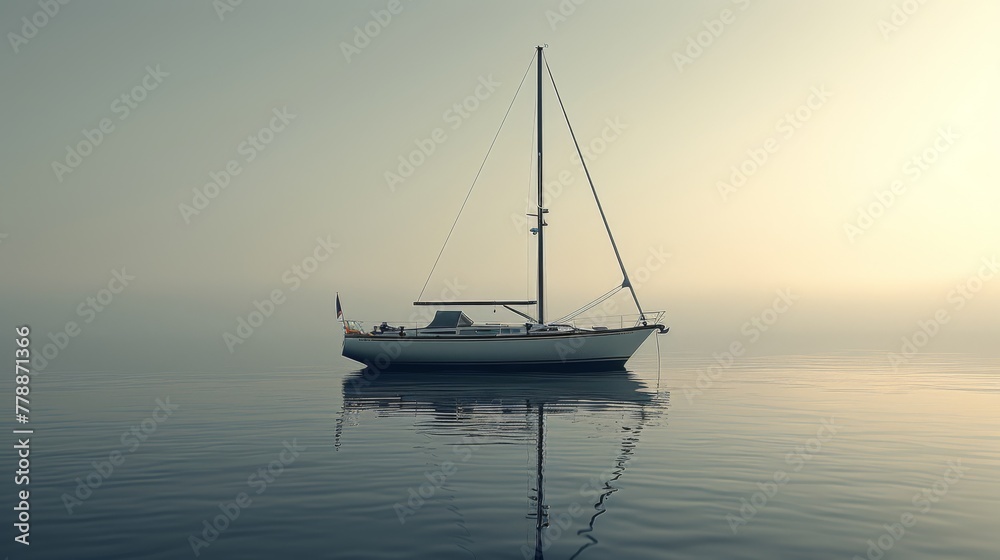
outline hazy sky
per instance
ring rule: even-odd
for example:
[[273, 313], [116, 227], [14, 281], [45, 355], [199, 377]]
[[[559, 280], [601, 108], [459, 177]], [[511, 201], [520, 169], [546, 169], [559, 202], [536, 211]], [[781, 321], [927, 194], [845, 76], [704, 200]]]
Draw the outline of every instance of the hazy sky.
[[[809, 337], [825, 350], [862, 347], [899, 351], [901, 340], [942, 309], [949, 319], [923, 350], [990, 349], [999, 336], [1000, 276], [982, 263], [1000, 256], [1000, 36], [996, 32], [1000, 4], [987, 0], [718, 1], [272, 2], [207, 2], [4, 2], [0, 7], [3, 128], [0, 138], [0, 297], [5, 325], [31, 322], [41, 334], [90, 317], [86, 303], [123, 268], [136, 278], [94, 317], [74, 346], [102, 336], [197, 341], [210, 351], [229, 355], [221, 335], [276, 289], [287, 298], [246, 347], [307, 332], [340, 351], [331, 317], [333, 294], [339, 290], [349, 317], [369, 320], [406, 319], [538, 43], [542, 43], [580, 141], [594, 152], [590, 168], [644, 307], [669, 310], [675, 350], [708, 339], [707, 348], [748, 337], [742, 325], [771, 306], [777, 290], [789, 289], [800, 298], [776, 323], [771, 341]], [[531, 151], [535, 76], [532, 68], [424, 298], [435, 298], [456, 278], [466, 298], [525, 297], [527, 230], [521, 221], [533, 174]], [[546, 179], [550, 182], [550, 318], [559, 316], [616, 285], [616, 265], [550, 89], [545, 100]], [[312, 254], [325, 258], [313, 272], [287, 277]]]

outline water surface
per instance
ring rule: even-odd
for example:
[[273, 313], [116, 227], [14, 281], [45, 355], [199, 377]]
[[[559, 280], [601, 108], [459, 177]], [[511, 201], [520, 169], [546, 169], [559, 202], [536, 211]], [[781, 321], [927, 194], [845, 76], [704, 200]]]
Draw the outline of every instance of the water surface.
[[[995, 530], [1000, 492], [1000, 372], [997, 361], [965, 355], [927, 355], [895, 372], [881, 355], [856, 354], [751, 358], [708, 371], [711, 358], [665, 352], [659, 375], [654, 352], [641, 351], [624, 372], [507, 376], [365, 374], [344, 361], [332, 366], [269, 371], [136, 372], [52, 372], [36, 379], [31, 558], [257, 558], [533, 558], [539, 541], [545, 558], [876, 558], [995, 559], [1000, 552]], [[153, 416], [157, 398], [178, 407], [139, 442], [130, 430]], [[543, 519], [549, 526], [537, 530], [539, 438], [542, 442]], [[101, 484], [79, 503], [67, 499], [88, 476]], [[107, 476], [94, 474], [115, 450], [125, 459]]]

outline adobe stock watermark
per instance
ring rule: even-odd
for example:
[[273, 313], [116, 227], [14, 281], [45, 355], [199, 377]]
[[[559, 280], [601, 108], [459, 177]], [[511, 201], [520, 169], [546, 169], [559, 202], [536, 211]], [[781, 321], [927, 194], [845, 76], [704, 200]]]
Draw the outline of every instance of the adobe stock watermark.
[[393, 508], [401, 525], [405, 524], [406, 518], [414, 514], [444, 486], [450, 476], [454, 475], [458, 470], [459, 464], [468, 462], [474, 454], [474, 449], [471, 445], [479, 444], [485, 441], [485, 437], [472, 435], [463, 436], [461, 443], [452, 445], [452, 451], [456, 458], [457, 463], [452, 461], [444, 461], [432, 471], [427, 471], [424, 476], [425, 480], [416, 489], [412, 487], [408, 488], [408, 497], [405, 503], [399, 502], [395, 503]]
[[80, 335], [86, 325], [92, 323], [100, 312], [104, 311], [130, 284], [136, 277], [127, 273], [124, 266], [119, 270], [110, 270], [111, 277], [105, 286], [92, 295], [87, 296], [76, 308], [77, 315], [83, 319], [82, 324], [75, 321], [68, 321], [63, 328], [55, 333], [48, 332], [47, 336], [50, 342], [44, 344], [39, 352], [35, 353], [31, 361], [32, 366], [36, 372], [42, 372], [48, 367], [49, 363], [68, 347], [72, 339]]
[[[404, 155], [399, 155], [397, 159], [398, 163], [394, 171], [388, 170], [383, 173], [390, 192], [395, 192], [398, 186], [413, 175], [436, 151], [439, 146], [449, 139], [445, 129], [437, 126], [427, 136], [414, 139], [414, 144], [417, 148]], [[480, 107], [482, 103], [489, 99], [502, 84], [492, 79], [494, 75], [490, 74], [486, 77], [480, 76], [472, 94], [455, 103], [442, 114], [443, 121], [448, 124], [451, 130], [458, 130]]]
[[654, 273], [660, 270], [673, 255], [665, 251], [662, 245], [656, 248], [652, 247], [648, 248], [647, 255], [643, 265], [633, 270], [629, 276], [631, 282], [634, 288], [637, 292], [653, 277]]
[[[585, 510], [579, 502], [572, 502], [564, 511], [560, 511], [554, 514], [546, 513], [547, 521], [542, 530], [540, 548], [542, 552], [546, 551], [565, 534], [573, 525], [576, 519], [583, 515]], [[521, 547], [522, 557], [527, 560], [537, 558], [535, 548], [524, 543]]]
[[[671, 56], [678, 71], [683, 73], [685, 65], [690, 65], [703, 55], [706, 50], [713, 45], [716, 39], [720, 38], [727, 28], [736, 21], [738, 13], [726, 7], [720, 13], [717, 19], [702, 20], [704, 29], [686, 38], [686, 43], [681, 50], [675, 50]], [[740, 12], [745, 11], [750, 5], [750, 0], [731, 0], [734, 5], [739, 8]]]
[[953, 486], [963, 478], [968, 467], [962, 464], [961, 458], [948, 461], [948, 467], [941, 476], [929, 487], [923, 488], [913, 495], [911, 502], [913, 507], [903, 512], [899, 517], [899, 522], [883, 525], [885, 532], [873, 539], [867, 541], [868, 546], [865, 556], [858, 554], [853, 556], [852, 560], [879, 560], [899, 542], [906, 534], [908, 529], [913, 528], [917, 523], [920, 515], [925, 515], [931, 512], [934, 506], [944, 498]]
[[227, 14], [234, 12], [236, 8], [242, 5], [243, 0], [212, 0], [212, 6], [221, 23], [223, 22]]
[[[637, 293], [653, 277], [655, 272], [659, 271], [672, 256], [671, 252], [667, 253], [661, 245], [657, 248], [649, 247], [645, 263], [631, 272], [628, 277]], [[612, 326], [607, 324], [616, 317], [623, 321], [626, 316], [619, 314], [618, 302], [613, 299], [608, 299], [595, 307], [596, 314], [587, 316], [588, 323], [596, 325]], [[588, 339], [581, 337], [571, 337], [566, 340], [560, 340], [554, 347], [561, 362], [565, 362], [587, 344]], [[637, 314], [631, 317], [639, 319], [641, 315]], [[625, 325], [619, 323], [619, 327]]]
[[877, 24], [885, 42], [890, 41], [892, 34], [897, 32], [905, 25], [909, 22], [911, 17], [915, 15], [928, 0], [903, 0], [902, 2], [894, 3], [890, 14], [887, 19], [879, 19]]
[[560, 0], [557, 5], [555, 10], [546, 10], [544, 14], [546, 19], [549, 24], [551, 30], [555, 31], [558, 25], [566, 22], [570, 17], [576, 13], [578, 7], [584, 4], [587, 0]]
[[[620, 117], [605, 118], [602, 130], [594, 137], [579, 145], [583, 158], [581, 163], [580, 154], [574, 153], [570, 156], [570, 163], [583, 170], [583, 163], [590, 165], [606, 152], [610, 146], [618, 141], [621, 137], [623, 132], [629, 129], [629, 125], [622, 122]], [[575, 174], [567, 168], [555, 174], [555, 178], [544, 182], [543, 188], [546, 204], [550, 204], [561, 196], [564, 191], [575, 183]], [[527, 210], [525, 214], [512, 213], [510, 217], [513, 228], [520, 234], [529, 223], [526, 213], [533, 213], [538, 202], [529, 195], [525, 200], [525, 206]]]
[[745, 186], [750, 177], [757, 173], [781, 147], [782, 143], [790, 140], [803, 125], [815, 116], [816, 112], [822, 109], [834, 94], [821, 85], [812, 87], [806, 101], [800, 105], [794, 110], [786, 113], [775, 124], [775, 134], [765, 139], [760, 147], [753, 147], [746, 150], [747, 157], [737, 165], [731, 166], [729, 181], [717, 181], [716, 187], [724, 203], [728, 201], [729, 197]]
[[854, 243], [858, 238], [872, 228], [876, 220], [884, 215], [895, 203], [899, 197], [907, 192], [908, 184], [913, 185], [947, 152], [953, 147], [956, 141], [960, 136], [952, 131], [951, 126], [939, 128], [933, 142], [919, 153], [908, 158], [901, 171], [905, 179], [894, 179], [886, 190], [877, 189], [874, 193], [874, 200], [865, 206], [857, 208], [857, 216], [854, 222], [844, 222], [843, 227], [845, 234], [850, 242]]
[[[412, 344], [412, 337], [393, 337], [373, 359], [365, 359], [364, 363], [366, 367], [361, 374], [360, 378], [351, 378], [351, 392], [356, 395], [360, 395], [363, 389], [369, 386], [378, 379], [382, 372], [391, 367], [393, 361], [401, 354], [402, 350]], [[469, 288], [456, 277], [445, 282], [445, 286], [441, 291], [437, 301], [451, 302], [456, 300]], [[431, 307], [419, 307], [408, 317], [407, 324], [427, 323], [434, 317]]]
[[[94, 129], [84, 128], [81, 132], [83, 139], [73, 145], [66, 145], [66, 156], [61, 160], [52, 160], [51, 166], [58, 182], [62, 183], [65, 175], [71, 173], [106, 140], [108, 136], [116, 130], [116, 123], [109, 117], [103, 117], [97, 124]], [[110, 112], [118, 117], [119, 122], [125, 121], [147, 98], [152, 91], [156, 90], [169, 74], [161, 70], [159, 64], [152, 66], [146, 66], [146, 73], [137, 85], [114, 99], [110, 104]]]
[[579, 146], [583, 157], [581, 162], [580, 154], [574, 153], [570, 156], [571, 161], [583, 170], [583, 163], [590, 163], [605, 152], [609, 145], [617, 141], [628, 126], [622, 123], [619, 116], [612, 119], [607, 117], [604, 121], [605, 125], [599, 134], [586, 143]]
[[392, 365], [393, 361], [401, 355], [403, 349], [411, 345], [412, 341], [412, 337], [394, 337], [384, 345], [382, 350], [372, 359], [365, 358], [365, 367], [359, 378], [351, 378], [352, 392], [356, 394], [360, 394], [363, 388], [370, 386], [381, 374]]
[[[727, 513], [725, 519], [733, 534], [737, 534], [740, 527], [747, 524], [776, 497], [787, 484], [792, 481], [791, 475], [782, 468], [774, 471], [770, 479], [756, 483], [758, 491], [752, 493], [749, 498], [740, 498], [740, 504], [735, 513]], [[815, 437], [808, 439], [804, 444], [796, 446], [793, 450], [785, 455], [785, 463], [790, 466], [793, 473], [799, 473], [809, 461], [822, 451], [824, 444], [828, 442], [836, 435], [841, 426], [837, 425], [834, 417], [822, 420]]]
[[283, 449], [279, 454], [277, 458], [249, 475], [247, 479], [247, 485], [253, 492], [253, 497], [249, 491], [242, 491], [236, 494], [232, 501], [225, 501], [218, 504], [219, 514], [203, 520], [200, 537], [191, 533], [188, 538], [188, 543], [195, 557], [200, 556], [202, 550], [211, 546], [239, 517], [243, 511], [253, 505], [254, 496], [258, 496], [264, 493], [281, 476], [285, 469], [293, 464], [302, 452], [307, 450], [306, 446], [297, 444], [297, 438], [290, 443], [283, 441]]
[[368, 47], [374, 38], [380, 35], [385, 28], [393, 21], [394, 17], [403, 12], [404, 6], [401, 0], [389, 0], [385, 8], [370, 11], [371, 19], [361, 26], [354, 26], [354, 36], [352, 42], [342, 41], [340, 47], [347, 63], [351, 64], [353, 56], [360, 55], [364, 49]]
[[[287, 301], [286, 292], [281, 288], [274, 288], [266, 298], [251, 302], [254, 309], [245, 316], [237, 316], [234, 334], [227, 331], [222, 334], [223, 340], [231, 355], [235, 353], [237, 346], [241, 345], [253, 335], [256, 329], [260, 328], [266, 320], [274, 314], [278, 307]], [[311, 253], [300, 261], [284, 271], [281, 276], [281, 281], [283, 285], [288, 287], [288, 293], [292, 293], [301, 288], [303, 282], [309, 278], [332, 256], [335, 249], [339, 248], [340, 244], [332, 241], [330, 234], [326, 238], [318, 237], [317, 242]]]
[[724, 372], [732, 367], [736, 362], [736, 358], [743, 356], [749, 346], [757, 342], [765, 332], [775, 325], [780, 317], [791, 309], [794, 304], [801, 296], [792, 293], [790, 288], [775, 291], [777, 296], [770, 306], [764, 309], [760, 314], [752, 316], [749, 320], [742, 325], [740, 332], [745, 337], [746, 342], [739, 339], [735, 340], [722, 352], [713, 352], [712, 356], [716, 363], [699, 372], [693, 388], [687, 385], [682, 388], [689, 404], [694, 403], [694, 398], [714, 386], [715, 382], [721, 380]]
[[[585, 510], [579, 501], [574, 501], [563, 511], [553, 514], [546, 513], [546, 522], [543, 526], [540, 541], [540, 551], [545, 552], [556, 542], [569, 531], [578, 518], [584, 514]], [[604, 499], [618, 489], [609, 484], [623, 473], [625, 468], [624, 461], [615, 469], [605, 470], [582, 485], [577, 493], [585, 500], [597, 500], [598, 505], [602, 503]], [[536, 557], [537, 548], [522, 544], [521, 551], [523, 558], [530, 560]]]
[[297, 116], [289, 112], [287, 106], [280, 108], [273, 108], [267, 125], [262, 127], [256, 132], [249, 135], [237, 145], [236, 151], [242, 158], [242, 162], [236, 158], [231, 159], [218, 171], [212, 171], [208, 174], [210, 181], [204, 184], [201, 188], [197, 187], [192, 188], [193, 195], [190, 204], [180, 202], [178, 209], [185, 224], [190, 224], [193, 217], [206, 210], [210, 203], [222, 193], [244, 169], [243, 165], [253, 162]]
[[107, 456], [107, 460], [92, 461], [93, 470], [84, 476], [75, 478], [77, 485], [73, 493], [63, 493], [61, 498], [68, 515], [73, 515], [74, 509], [80, 506], [114, 474], [115, 470], [124, 464], [128, 455], [133, 453], [158, 430], [159, 426], [168, 420], [181, 406], [170, 402], [170, 396], [164, 399], [156, 398], [154, 408], [150, 416], [131, 427], [121, 435], [120, 440], [122, 448], [112, 450]]
[[[894, 370], [898, 371], [900, 366], [906, 364], [935, 337], [942, 331], [944, 325], [948, 324], [952, 318], [948, 307], [941, 307], [932, 314], [929, 318], [918, 320], [916, 324], [918, 328], [909, 335], [901, 338], [901, 345], [898, 352], [888, 352], [887, 357]], [[1000, 262], [995, 254], [988, 258], [981, 258], [981, 265], [975, 273], [949, 291], [945, 298], [947, 303], [951, 304], [952, 311], [958, 311], [964, 308], [984, 287], [985, 283], [990, 281], [1000, 273]]]
[[44, 28], [60, 13], [61, 7], [67, 5], [71, 0], [38, 0], [37, 4], [40, 9], [29, 16], [22, 17], [20, 21], [22, 24], [20, 28], [20, 33], [9, 32], [7, 36], [15, 55], [19, 53], [21, 48], [37, 35]]

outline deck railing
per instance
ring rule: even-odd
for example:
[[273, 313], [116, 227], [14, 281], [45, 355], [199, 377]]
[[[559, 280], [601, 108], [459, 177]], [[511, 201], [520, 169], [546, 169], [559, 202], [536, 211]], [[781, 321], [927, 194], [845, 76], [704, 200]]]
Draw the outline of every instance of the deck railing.
[[588, 329], [595, 327], [619, 328], [634, 327], [642, 325], [643, 321], [650, 325], [658, 324], [665, 315], [665, 311], [650, 311], [643, 314], [607, 315], [593, 315], [575, 318], [568, 323], [577, 328]]
[[[595, 327], [618, 328], [636, 327], [642, 325], [643, 321], [650, 325], [658, 324], [665, 315], [665, 311], [650, 311], [641, 316], [637, 314], [613, 315], [595, 315], [583, 317], [578, 317], [566, 323], [561, 323], [581, 329], [591, 329]], [[432, 333], [421, 333], [420, 330], [425, 329], [430, 322], [398, 321], [400, 322], [387, 321], [387, 330], [381, 331], [380, 326], [383, 322], [348, 321], [349, 328], [361, 334], [371, 334], [373, 329], [382, 336], [398, 335], [401, 326], [405, 336], [436, 336]], [[500, 336], [502, 325], [498, 323], [482, 323], [476, 322], [473, 327], [485, 330], [496, 330], [496, 336]], [[524, 324], [512, 321], [506, 325], [517, 327]], [[453, 330], [448, 327], [444, 327], [440, 330]], [[489, 335], [485, 333], [479, 336]]]

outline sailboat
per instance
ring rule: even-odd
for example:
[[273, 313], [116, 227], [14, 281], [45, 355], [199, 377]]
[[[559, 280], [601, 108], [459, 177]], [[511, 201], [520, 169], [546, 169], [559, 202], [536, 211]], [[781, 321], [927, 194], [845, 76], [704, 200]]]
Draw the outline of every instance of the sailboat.
[[[544, 45], [536, 48], [537, 66], [537, 209], [531, 215], [536, 225], [529, 230], [537, 238], [537, 287], [535, 300], [512, 300], [414, 301], [415, 306], [451, 307], [453, 309], [439, 309], [427, 325], [414, 328], [390, 325], [386, 322], [369, 331], [355, 321], [343, 321], [344, 331], [343, 356], [379, 370], [447, 369], [452, 368], [481, 370], [526, 369], [545, 371], [622, 368], [644, 341], [654, 332], [665, 334], [669, 329], [660, 322], [665, 312], [648, 312], [643, 310], [623, 262], [550, 69], [543, 55]], [[545, 303], [545, 255], [544, 250], [545, 216], [549, 211], [544, 202], [543, 175], [542, 108], [543, 70], [547, 72], [584, 170], [622, 275], [621, 284], [569, 315], [553, 320], [547, 319]], [[612, 324], [591, 324], [584, 326], [573, 320], [624, 289], [629, 291], [638, 313], [627, 322], [620, 318], [617, 327]], [[476, 306], [503, 307], [525, 320], [519, 323], [475, 323], [461, 308]]]

